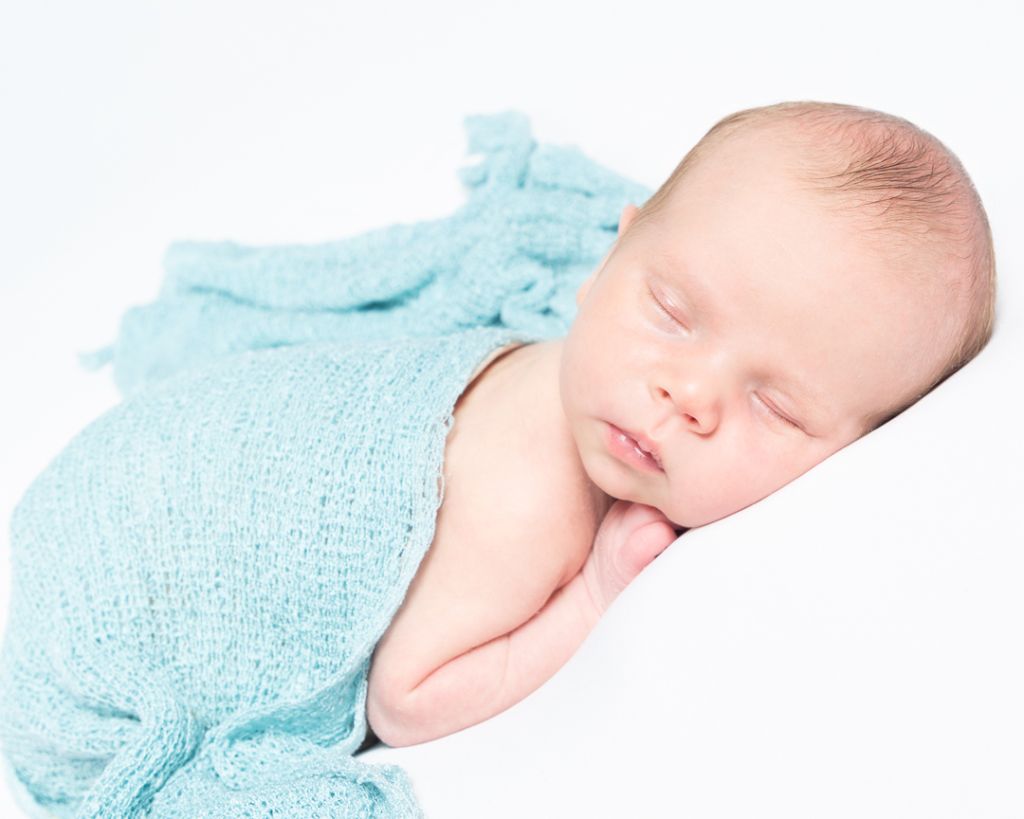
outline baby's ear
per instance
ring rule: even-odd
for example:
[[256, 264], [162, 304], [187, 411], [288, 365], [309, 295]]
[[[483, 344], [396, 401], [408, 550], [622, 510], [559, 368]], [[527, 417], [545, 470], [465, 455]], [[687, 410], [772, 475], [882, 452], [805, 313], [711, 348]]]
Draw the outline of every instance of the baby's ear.
[[628, 228], [639, 211], [639, 208], [632, 204], [626, 204], [620, 216], [617, 237], [600, 262], [588, 277], [581, 285], [577, 292], [576, 301], [578, 308], [582, 303], [593, 282], [603, 269], [619, 240]]
[[603, 260], [581, 284], [577, 291], [576, 298], [577, 307], [581, 306], [598, 272], [604, 264], [604, 260]]
[[618, 236], [621, 237], [629, 227], [639, 210], [639, 208], [633, 204], [627, 204], [621, 213], [618, 228]]

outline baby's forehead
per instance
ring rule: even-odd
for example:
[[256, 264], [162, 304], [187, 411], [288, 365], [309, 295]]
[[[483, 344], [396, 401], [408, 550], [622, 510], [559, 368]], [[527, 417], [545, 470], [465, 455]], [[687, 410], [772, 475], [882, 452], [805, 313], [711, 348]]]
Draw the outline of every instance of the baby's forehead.
[[[841, 250], [796, 233], [781, 257], [762, 256], [755, 251], [733, 255], [712, 243], [708, 235], [698, 231], [683, 237], [653, 223], [634, 244], [636, 256], [655, 282], [656, 295], [666, 297], [687, 322], [725, 333], [749, 328], [765, 337], [765, 343], [781, 360], [818, 359], [812, 351], [834, 351], [835, 356], [820, 355], [820, 371], [831, 373], [855, 369], [857, 360], [889, 357], [906, 361], [907, 372], [930, 360], [928, 347], [949, 335], [949, 297], [932, 276], [921, 280], [903, 267], [908, 257], [898, 251], [891, 259], [860, 240], [855, 230]], [[727, 240], [743, 241], [738, 233]], [[822, 247], [831, 258], [821, 258]]]
[[[882, 272], [867, 286], [888, 289], [896, 300], [918, 300], [927, 295], [926, 305], [933, 303], [952, 287], [956, 290], [955, 272], [964, 268], [964, 250], [924, 225], [886, 218], [887, 200], [840, 198], [800, 177], [791, 164], [755, 145], [750, 151], [764, 150], [766, 159], [756, 163], [763, 176], [749, 185], [737, 184], [727, 165], [723, 174], [725, 181], [719, 188], [713, 178], [706, 187], [693, 187], [683, 184], [666, 199], [661, 218], [653, 218], [637, 238], [645, 244], [645, 252], [662, 253], [662, 245], [673, 246], [673, 238], [684, 239], [684, 246], [710, 241], [710, 235], [686, 230], [686, 221], [673, 218], [683, 211], [694, 216], [711, 212], [706, 195], [710, 186], [725, 205], [719, 210], [729, 245], [755, 242], [754, 229], [766, 231], [765, 240], [773, 244], [783, 243], [795, 260], [821, 244], [825, 230], [830, 254], [843, 253], [857, 268]], [[855, 278], [848, 283], [854, 293], [867, 285]], [[802, 217], [783, 224], [784, 215], [792, 210]], [[756, 183], [768, 175], [778, 184], [761, 186]]]

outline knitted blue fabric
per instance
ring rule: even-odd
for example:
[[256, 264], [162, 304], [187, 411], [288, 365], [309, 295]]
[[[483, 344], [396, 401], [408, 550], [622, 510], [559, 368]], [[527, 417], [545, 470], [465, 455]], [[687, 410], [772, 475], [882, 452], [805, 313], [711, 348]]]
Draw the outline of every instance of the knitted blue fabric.
[[500, 345], [564, 336], [575, 312], [574, 290], [610, 246], [623, 205], [643, 202], [651, 192], [598, 166], [575, 149], [536, 145], [522, 113], [466, 117], [470, 151], [485, 154], [481, 164], [461, 170], [470, 198], [456, 214], [438, 221], [388, 227], [333, 243], [276, 247], [178, 241], [168, 249], [164, 283], [156, 302], [126, 311], [115, 343], [82, 359], [92, 369], [110, 361], [124, 400], [80, 431], [31, 483], [11, 515], [11, 601], [0, 657], [0, 744], [11, 785], [31, 815], [65, 817], [412, 817], [421, 815], [411, 782], [400, 766], [366, 764], [353, 754], [366, 736], [365, 700], [371, 653], [398, 609], [432, 538], [443, 491], [443, 456], [455, 403], [478, 364]]

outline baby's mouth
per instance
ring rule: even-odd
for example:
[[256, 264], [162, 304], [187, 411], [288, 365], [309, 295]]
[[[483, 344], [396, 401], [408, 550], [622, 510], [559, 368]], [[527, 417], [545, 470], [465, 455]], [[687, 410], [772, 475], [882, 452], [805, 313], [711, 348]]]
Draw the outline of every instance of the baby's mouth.
[[636, 448], [640, 450], [644, 454], [654, 460], [660, 468], [662, 468], [662, 464], [660, 460], [656, 454], [643, 448], [639, 443], [634, 441]]
[[637, 442], [633, 438], [633, 444], [636, 449], [643, 454], [648, 457], [652, 459], [660, 467], [662, 466], [658, 458], [651, 452], [645, 449]]
[[664, 472], [663, 464], [656, 454], [643, 448], [639, 442], [626, 431], [610, 423], [608, 427], [610, 434], [609, 443], [620, 452], [620, 457], [625, 456], [631, 461], [648, 469], [653, 469], [660, 472]]

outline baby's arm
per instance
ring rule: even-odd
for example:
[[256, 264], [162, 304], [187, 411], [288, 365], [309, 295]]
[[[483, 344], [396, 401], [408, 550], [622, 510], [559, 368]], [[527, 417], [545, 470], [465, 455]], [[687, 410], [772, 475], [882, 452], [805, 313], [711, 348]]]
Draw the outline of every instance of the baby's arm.
[[[374, 651], [370, 669], [367, 702], [367, 719], [380, 740], [391, 746], [412, 745], [452, 733], [489, 717], [505, 663], [505, 644], [508, 634], [536, 614], [576, 568], [565, 565], [565, 549], [552, 548], [552, 543], [538, 540], [524, 543], [518, 527], [501, 527], [480, 518], [465, 520], [466, 515], [486, 514], [483, 504], [467, 505], [459, 526], [446, 524], [424, 557], [399, 610]], [[564, 533], [551, 532], [555, 541]]]
[[[440, 634], [464, 636], [484, 623], [494, 626], [504, 613], [515, 612], [518, 619], [488, 639], [479, 640], [441, 662], [429, 664], [433, 670], [421, 676], [417, 685], [401, 684], [400, 661], [379, 666], [374, 658], [367, 704], [369, 722], [382, 741], [393, 747], [418, 744], [469, 727], [508, 709], [544, 683], [569, 660], [616, 595], [678, 535], [660, 511], [645, 505], [616, 501], [602, 523], [583, 569], [543, 600], [537, 596], [525, 609], [517, 596], [529, 583], [529, 578], [511, 576], [500, 561], [492, 563], [487, 582], [474, 586], [475, 594], [459, 594], [456, 587], [421, 584], [417, 608], [420, 615], [430, 612], [430, 616], [405, 621], [415, 625], [387, 634], [377, 650], [394, 651], [398, 641], [413, 650], [416, 635], [428, 641]], [[458, 604], [444, 604], [445, 594], [456, 594]], [[520, 550], [518, 566], [528, 565]], [[392, 657], [407, 656], [398, 650]]]

